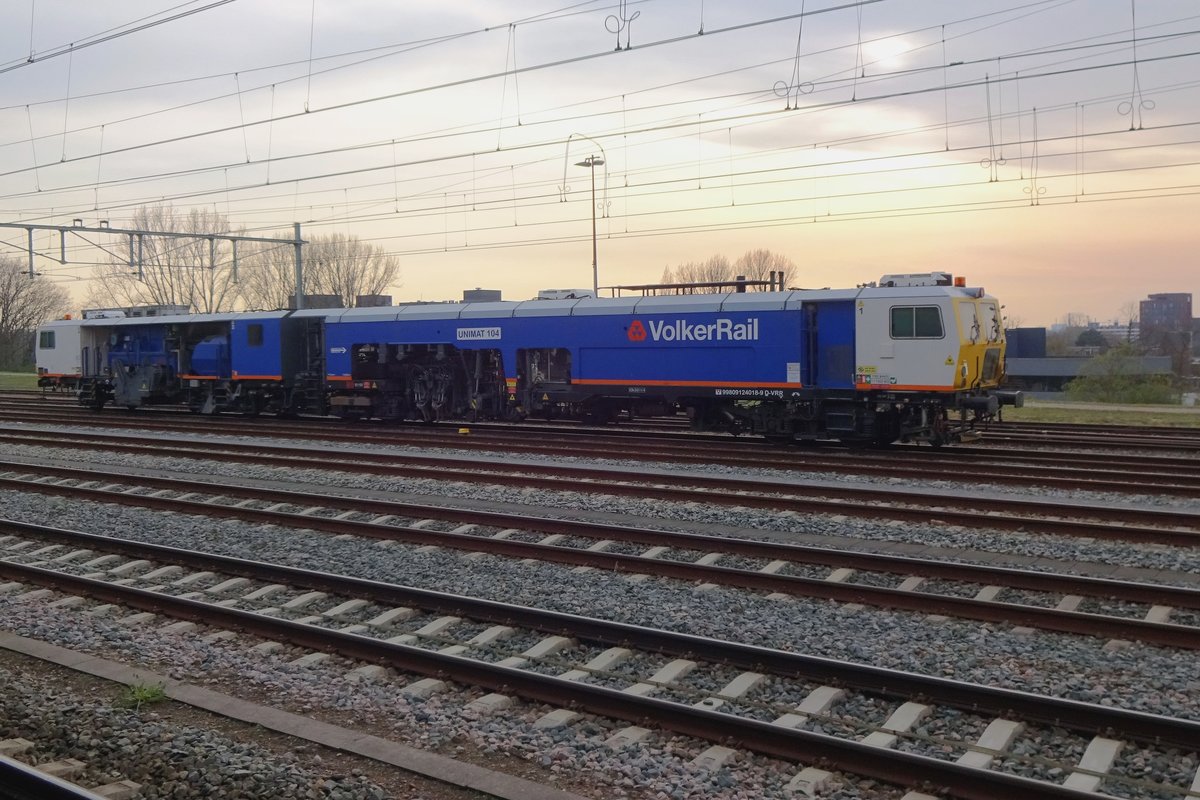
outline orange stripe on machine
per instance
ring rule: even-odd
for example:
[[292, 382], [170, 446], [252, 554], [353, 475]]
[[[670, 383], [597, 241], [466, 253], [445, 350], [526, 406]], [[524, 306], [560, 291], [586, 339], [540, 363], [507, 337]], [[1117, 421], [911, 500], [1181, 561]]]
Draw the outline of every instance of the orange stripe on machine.
[[931, 391], [948, 392], [955, 391], [954, 385], [918, 385], [896, 384], [886, 384], [882, 385], [863, 383], [856, 383], [855, 388], [860, 390], [889, 391]]
[[617, 385], [648, 386], [675, 386], [729, 388], [803, 388], [803, 384], [796, 382], [757, 382], [735, 381], [701, 381], [667, 380], [615, 379], [576, 379], [571, 382], [575, 385], [588, 385], [613, 386]]

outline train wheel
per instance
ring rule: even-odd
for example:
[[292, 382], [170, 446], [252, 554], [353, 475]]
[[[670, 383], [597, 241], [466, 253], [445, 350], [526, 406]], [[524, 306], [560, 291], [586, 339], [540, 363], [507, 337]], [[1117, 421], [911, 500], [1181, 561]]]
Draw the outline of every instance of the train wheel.
[[930, 434], [928, 440], [930, 445], [936, 449], [949, 442], [948, 423], [943, 411], [933, 419]]

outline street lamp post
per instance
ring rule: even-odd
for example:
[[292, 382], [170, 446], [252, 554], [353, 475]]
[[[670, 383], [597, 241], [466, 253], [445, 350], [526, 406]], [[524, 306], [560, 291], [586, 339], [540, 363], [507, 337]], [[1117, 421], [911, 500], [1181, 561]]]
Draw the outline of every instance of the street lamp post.
[[593, 286], [594, 296], [598, 296], [598, 261], [595, 190], [595, 167], [604, 165], [604, 159], [594, 155], [588, 157], [583, 161], [577, 162], [576, 166], [586, 167], [590, 169], [591, 173], [592, 228], [593, 252]]

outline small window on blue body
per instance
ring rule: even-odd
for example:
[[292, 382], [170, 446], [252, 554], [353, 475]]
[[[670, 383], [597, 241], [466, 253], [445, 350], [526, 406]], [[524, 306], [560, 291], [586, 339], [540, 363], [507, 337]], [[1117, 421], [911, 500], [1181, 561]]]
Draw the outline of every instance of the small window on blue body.
[[930, 338], [943, 338], [944, 332], [939, 308], [934, 306], [919, 306], [915, 307], [891, 307], [890, 327], [891, 337], [895, 339]]
[[247, 327], [247, 342], [248, 346], [257, 347], [263, 344], [263, 324], [249, 324]]
[[39, 337], [39, 349], [55, 349], [55, 331], [41, 331]]

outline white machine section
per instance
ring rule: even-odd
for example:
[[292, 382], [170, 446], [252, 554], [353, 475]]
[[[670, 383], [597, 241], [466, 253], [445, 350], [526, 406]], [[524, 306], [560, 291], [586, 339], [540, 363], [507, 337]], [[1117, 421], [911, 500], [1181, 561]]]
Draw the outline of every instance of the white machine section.
[[954, 306], [946, 287], [907, 287], [863, 289], [855, 303], [856, 335], [855, 385], [860, 389], [877, 389], [902, 391], [947, 390], [956, 387], [960, 343]]
[[81, 326], [79, 344], [84, 377], [96, 376], [104, 373], [106, 369], [108, 349], [112, 341], [113, 333], [110, 329], [85, 326]]
[[[37, 334], [36, 351], [39, 379], [61, 379], [57, 383], [65, 382], [69, 384], [81, 377], [88, 377], [100, 374], [105, 370], [106, 355], [114, 329], [108, 325], [124, 323], [128, 318], [122, 315], [52, 320], [39, 327]], [[130, 322], [144, 322], [144, 320], [129, 319]]]
[[81, 329], [78, 320], [62, 319], [49, 322], [39, 327], [37, 334], [36, 349], [36, 362], [40, 377], [55, 378], [76, 378], [82, 375], [81, 350]]

